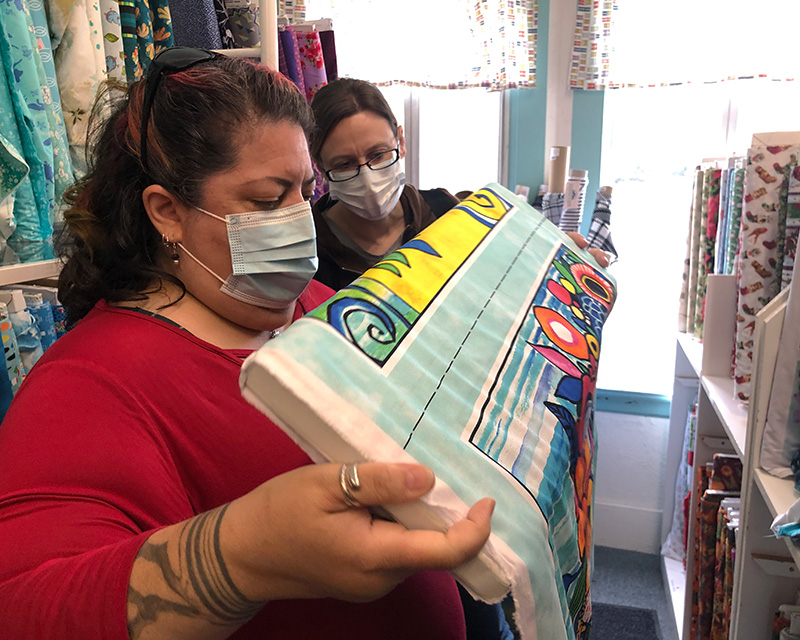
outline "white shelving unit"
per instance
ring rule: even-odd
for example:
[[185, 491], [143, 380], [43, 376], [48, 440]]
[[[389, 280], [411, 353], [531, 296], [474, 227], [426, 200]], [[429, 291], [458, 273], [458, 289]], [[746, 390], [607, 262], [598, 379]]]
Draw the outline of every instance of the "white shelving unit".
[[50, 278], [58, 276], [61, 266], [60, 261], [55, 259], [37, 262], [25, 263], [0, 267], [0, 286]]
[[[677, 340], [676, 373], [670, 424], [670, 452], [674, 451], [678, 440], [682, 443], [687, 412], [696, 394], [698, 403], [694, 461], [695, 468], [712, 460], [714, 452], [736, 453], [743, 461], [742, 503], [734, 578], [730, 640], [758, 640], [770, 638], [773, 615], [780, 604], [794, 603], [800, 584], [800, 547], [771, 535], [770, 524], [775, 516], [786, 511], [800, 495], [795, 492], [792, 481], [775, 478], [759, 468], [758, 459], [788, 291], [783, 292], [757, 315], [752, 392], [749, 407], [736, 400], [730, 373], [736, 303], [735, 276], [710, 276], [707, 292], [704, 345], [687, 335], [681, 335]], [[691, 582], [694, 561], [693, 554], [688, 553], [686, 572], [680, 562], [665, 557], [663, 565], [665, 584], [670, 593], [679, 634], [683, 640], [690, 640]], [[693, 484], [690, 512], [695, 514], [699, 497]], [[689, 541], [695, 538], [694, 518], [689, 519]]]

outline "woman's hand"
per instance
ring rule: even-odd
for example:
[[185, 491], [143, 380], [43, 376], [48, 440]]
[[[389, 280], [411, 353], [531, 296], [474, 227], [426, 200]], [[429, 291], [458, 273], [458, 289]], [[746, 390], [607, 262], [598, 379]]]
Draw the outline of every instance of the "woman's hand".
[[[399, 524], [373, 518], [367, 509], [348, 506], [339, 481], [340, 464], [325, 464], [300, 468], [272, 479], [230, 505], [222, 526], [222, 540], [231, 549], [225, 560], [241, 591], [251, 600], [330, 597], [353, 601], [366, 601], [381, 597], [414, 572], [429, 569], [453, 569], [476, 555], [488, 539], [494, 501], [486, 498], [476, 503], [464, 518], [445, 533], [407, 529]], [[433, 486], [434, 476], [431, 470], [420, 465], [365, 463], [357, 465], [361, 487], [355, 496], [362, 505], [387, 505], [411, 502], [425, 495]]]
[[[601, 267], [608, 267], [610, 263], [610, 258], [607, 253], [599, 249], [593, 248], [587, 250], [595, 259]], [[588, 242], [580, 233], [574, 232], [570, 232], [566, 234], [577, 244], [579, 248], [586, 249]]]

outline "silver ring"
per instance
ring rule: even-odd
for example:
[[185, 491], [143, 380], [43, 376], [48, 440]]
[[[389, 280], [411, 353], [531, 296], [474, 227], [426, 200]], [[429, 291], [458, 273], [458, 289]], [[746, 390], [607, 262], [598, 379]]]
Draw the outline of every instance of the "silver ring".
[[339, 474], [339, 483], [343, 493], [345, 502], [350, 507], [355, 508], [359, 508], [363, 506], [355, 497], [353, 493], [358, 491], [361, 487], [357, 471], [357, 464], [342, 464]]

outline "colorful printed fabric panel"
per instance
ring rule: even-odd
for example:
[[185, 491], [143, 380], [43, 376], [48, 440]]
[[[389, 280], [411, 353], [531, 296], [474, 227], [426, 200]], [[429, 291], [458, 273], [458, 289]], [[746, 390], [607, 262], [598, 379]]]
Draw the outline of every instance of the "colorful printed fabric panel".
[[[591, 624], [590, 585], [595, 458], [594, 398], [602, 329], [616, 298], [616, 286], [608, 274], [526, 202], [495, 183], [471, 195], [410, 241], [252, 356], [242, 371], [288, 360], [294, 364], [271, 371], [328, 425], [343, 413], [319, 402], [319, 390], [324, 386], [375, 424], [382, 444], [432, 467], [440, 479], [468, 504], [486, 494], [497, 499], [492, 531], [513, 551], [515, 572], [511, 572], [522, 638], [587, 638]], [[350, 421], [335, 430], [370, 460], [377, 455], [365, 434], [354, 435]], [[318, 381], [310, 391], [308, 376]], [[298, 372], [295, 384], [289, 370]], [[270, 394], [260, 398], [268, 406]]]
[[136, 9], [134, 0], [118, 0], [121, 24], [121, 29], [123, 44], [123, 49], [125, 72], [128, 83], [131, 84], [142, 77], [142, 68], [139, 59], [136, 18]]
[[[697, 638], [701, 601], [700, 582], [701, 564], [700, 541], [700, 533], [702, 529], [702, 500], [698, 500], [695, 512], [693, 516], [695, 523], [695, 537], [690, 541], [693, 556], [692, 573], [692, 587], [690, 613], [690, 629], [689, 638]], [[711, 471], [708, 465], [699, 465], [697, 469], [695, 481], [697, 496], [703, 496], [708, 486], [708, 481]]]
[[715, 241], [714, 264], [714, 274], [724, 274], [724, 264], [726, 253], [725, 243], [727, 239], [727, 226], [729, 222], [729, 211], [728, 207], [729, 195], [728, 183], [732, 170], [731, 168], [726, 168], [721, 171], [720, 181], [719, 202], [719, 210]]
[[694, 203], [696, 199], [700, 171], [696, 171], [693, 183], [692, 201], [689, 210], [688, 222], [689, 226], [686, 239], [686, 252], [683, 267], [680, 296], [679, 295], [678, 328], [679, 332], [686, 332], [688, 327], [688, 321], [690, 289], [690, 276], [692, 261], [692, 256], [694, 212]]
[[[531, 87], [536, 87], [536, 57], [538, 30], [538, 0], [519, 0], [515, 2], [498, 2], [494, 0], [476, 0], [468, 3], [469, 17], [473, 25], [473, 35], [480, 44], [480, 58], [465, 81], [444, 88], [487, 87], [495, 90]], [[503, 34], [502, 41], [498, 44], [498, 34]]]
[[24, 378], [21, 359], [15, 333], [10, 320], [8, 311], [5, 303], [0, 303], [0, 335], [2, 338], [7, 374], [12, 386], [12, 393], [16, 393]]
[[165, 49], [173, 47], [175, 43], [174, 38], [171, 15], [168, 0], [150, 0], [150, 7], [152, 22], [152, 32], [156, 55]]
[[691, 217], [690, 222], [689, 265], [689, 274], [687, 294], [686, 332], [694, 334], [697, 308], [697, 292], [699, 272], [699, 244], [701, 239], [703, 195], [705, 191], [705, 171], [698, 169], [695, 176]]
[[700, 225], [700, 234], [698, 240], [698, 275], [695, 307], [694, 334], [698, 339], [702, 340], [708, 275], [714, 273], [714, 260], [717, 223], [719, 211], [719, 194], [721, 170], [711, 168], [706, 170], [703, 186], [703, 198]]
[[725, 270], [726, 275], [736, 273], [738, 266], [739, 251], [740, 251], [739, 243], [744, 197], [744, 187], [746, 168], [736, 168], [734, 172], [730, 206], [731, 210], [729, 228], [729, 234], [727, 244], [727, 256]]
[[232, 7], [226, 5], [229, 21], [229, 27], [232, 33], [236, 46], [244, 48], [257, 47], [261, 42], [259, 9], [258, 5], [253, 4], [246, 7]]
[[229, 49], [235, 48], [236, 45], [234, 36], [230, 26], [228, 13], [225, 4], [222, 0], [213, 0], [222, 46], [222, 48]]
[[698, 555], [699, 559], [698, 606], [698, 633], [697, 638], [709, 638], [712, 624], [715, 582], [717, 517], [720, 502], [725, 496], [706, 492], [699, 502]]
[[100, 0], [100, 8], [102, 20], [102, 27], [107, 77], [123, 79], [125, 60], [122, 31], [118, 0]]
[[782, 249], [781, 216], [785, 219], [788, 196], [788, 174], [797, 163], [800, 145], [756, 147], [749, 149], [745, 180], [745, 202], [740, 237], [739, 283], [736, 324], [735, 363], [734, 385], [736, 397], [743, 402], [749, 401], [752, 369], [752, 354], [754, 342], [755, 316], [780, 290]]
[[577, 16], [573, 42], [570, 75], [570, 87], [575, 89], [596, 90], [604, 90], [608, 84], [610, 49], [610, 36], [613, 17], [612, 12], [616, 10], [616, 0], [577, 0]]
[[[41, 39], [37, 37], [43, 25], [37, 29], [27, 4], [0, 3], [0, 57], [5, 73], [0, 92], [0, 122], [5, 139], [29, 166], [30, 172], [15, 194], [14, 214], [16, 229], [7, 242], [22, 262], [53, 258], [52, 237], [56, 190], [60, 193], [69, 181], [69, 159], [66, 152], [65, 135], [57, 108], [54, 104], [42, 58], [38, 54]], [[42, 5], [37, 4], [37, 16], [41, 22]]]
[[303, 78], [306, 98], [310, 103], [318, 90], [328, 82], [324, 62], [319, 32], [315, 31], [308, 32], [296, 32], [296, 36], [300, 62], [300, 68]]
[[794, 268], [797, 249], [798, 237], [800, 233], [800, 167], [793, 167], [789, 179], [787, 198], [787, 211], [785, 223], [784, 249], [782, 265], [781, 290], [787, 287], [791, 282]]

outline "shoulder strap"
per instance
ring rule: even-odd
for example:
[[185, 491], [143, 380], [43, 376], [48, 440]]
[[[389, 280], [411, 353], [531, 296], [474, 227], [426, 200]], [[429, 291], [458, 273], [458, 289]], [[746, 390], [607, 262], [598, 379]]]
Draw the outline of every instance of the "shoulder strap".
[[432, 211], [434, 215], [437, 219], [452, 208], [457, 204], [443, 189], [433, 189], [429, 190], [419, 190], [419, 192], [425, 202]]

